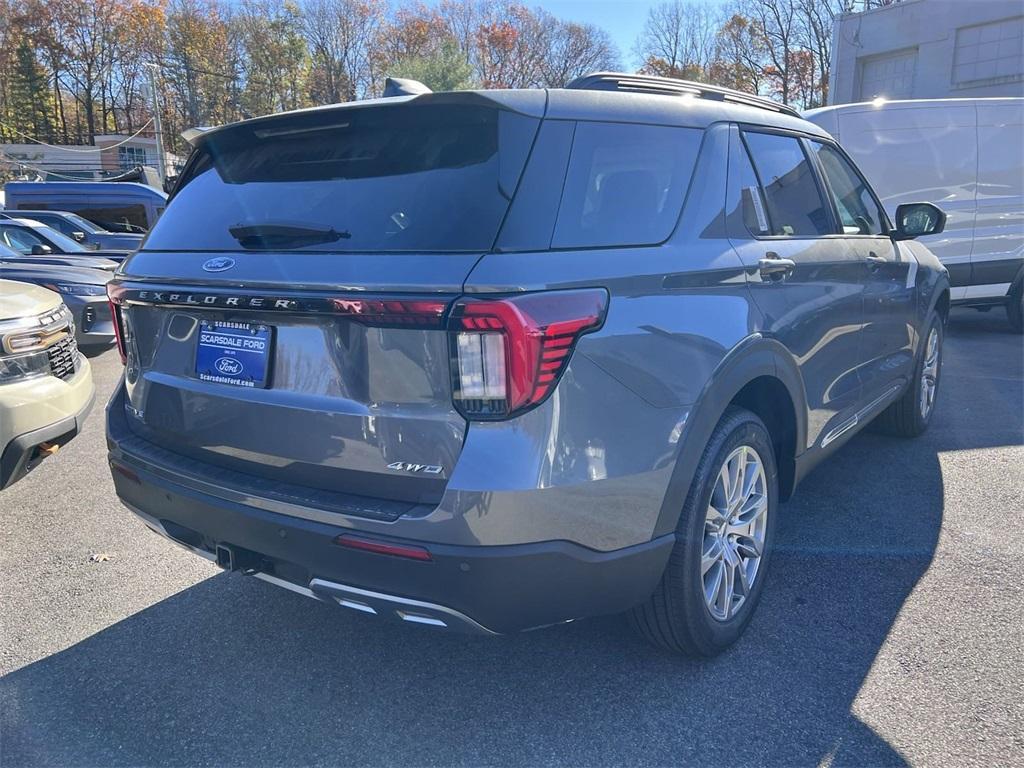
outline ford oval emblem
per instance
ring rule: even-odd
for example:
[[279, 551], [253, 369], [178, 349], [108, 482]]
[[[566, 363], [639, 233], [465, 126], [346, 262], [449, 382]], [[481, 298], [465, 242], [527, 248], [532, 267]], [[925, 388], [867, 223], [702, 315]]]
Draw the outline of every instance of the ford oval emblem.
[[203, 270], [209, 272], [219, 272], [227, 270], [235, 265], [235, 260], [228, 257], [218, 257], [207, 260], [202, 266]]
[[219, 373], [230, 376], [238, 376], [243, 372], [244, 368], [241, 362], [235, 359], [226, 357], [222, 357], [217, 359], [214, 365]]

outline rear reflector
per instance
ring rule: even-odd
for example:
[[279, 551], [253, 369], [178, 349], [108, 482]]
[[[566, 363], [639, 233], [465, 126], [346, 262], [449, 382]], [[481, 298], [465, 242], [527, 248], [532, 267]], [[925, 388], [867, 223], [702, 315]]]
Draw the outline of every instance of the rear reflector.
[[122, 465], [112, 461], [110, 464], [112, 470], [129, 480], [137, 484], [141, 484], [141, 481], [138, 475], [133, 471]]
[[448, 301], [429, 299], [382, 298], [378, 299], [348, 298], [336, 298], [331, 300], [337, 313], [358, 322], [376, 327], [397, 327], [442, 328]]
[[431, 561], [432, 557], [429, 551], [422, 547], [396, 544], [384, 541], [367, 539], [347, 534], [341, 534], [334, 539], [334, 544], [354, 549], [381, 554], [389, 555], [422, 561]]
[[500, 299], [462, 299], [454, 307], [449, 325], [453, 339], [453, 392], [456, 408], [468, 418], [481, 419], [507, 418], [541, 403], [552, 390], [565, 368], [576, 340], [582, 335], [599, 327], [604, 320], [608, 294], [602, 289], [579, 290], [536, 293]]

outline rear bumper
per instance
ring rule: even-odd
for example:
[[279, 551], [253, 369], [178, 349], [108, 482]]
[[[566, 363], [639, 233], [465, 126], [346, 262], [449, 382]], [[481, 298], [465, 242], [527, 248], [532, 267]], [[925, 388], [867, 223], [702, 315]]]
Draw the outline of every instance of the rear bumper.
[[427, 548], [433, 558], [427, 562], [345, 548], [334, 544], [335, 537], [354, 529], [285, 515], [217, 498], [170, 481], [115, 448], [110, 457], [115, 486], [121, 501], [155, 531], [209, 559], [216, 560], [218, 545], [238, 554], [240, 569], [293, 591], [363, 612], [411, 622], [486, 633], [514, 632], [589, 616], [621, 612], [641, 602], [655, 589], [675, 540], [672, 535], [623, 549], [600, 553], [562, 540], [504, 546], [455, 546], [406, 540], [394, 541]]

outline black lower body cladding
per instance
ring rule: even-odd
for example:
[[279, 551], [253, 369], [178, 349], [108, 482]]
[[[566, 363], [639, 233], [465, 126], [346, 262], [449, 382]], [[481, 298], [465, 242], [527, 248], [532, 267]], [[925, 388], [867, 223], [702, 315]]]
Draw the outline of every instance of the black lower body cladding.
[[476, 547], [437, 545], [427, 542], [400, 542], [428, 549], [430, 562], [349, 549], [335, 544], [338, 535], [355, 533], [351, 528], [324, 524], [227, 502], [178, 486], [149, 472], [129, 456], [115, 451], [111, 457], [117, 494], [128, 507], [159, 523], [170, 537], [191, 548], [216, 555], [218, 544], [248, 553], [250, 566], [302, 588], [319, 579], [436, 604], [458, 611], [492, 632], [508, 633], [593, 615], [622, 612], [643, 600], [658, 581], [675, 539], [672, 534], [635, 547], [601, 553], [564, 541], [506, 546]]

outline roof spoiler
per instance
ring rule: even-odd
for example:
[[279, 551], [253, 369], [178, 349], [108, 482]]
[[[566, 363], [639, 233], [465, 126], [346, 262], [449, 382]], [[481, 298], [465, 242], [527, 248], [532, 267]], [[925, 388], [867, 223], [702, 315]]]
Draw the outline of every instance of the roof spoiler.
[[193, 127], [181, 132], [180, 136], [191, 146], [195, 146], [196, 140], [206, 133], [213, 129], [212, 125], [205, 127]]
[[383, 97], [388, 98], [392, 97], [420, 95], [434, 93], [431, 89], [422, 83], [414, 79], [387, 77], [385, 81], [385, 85], [383, 93]]

